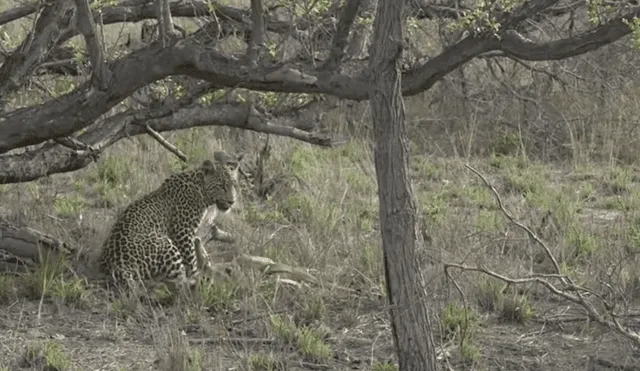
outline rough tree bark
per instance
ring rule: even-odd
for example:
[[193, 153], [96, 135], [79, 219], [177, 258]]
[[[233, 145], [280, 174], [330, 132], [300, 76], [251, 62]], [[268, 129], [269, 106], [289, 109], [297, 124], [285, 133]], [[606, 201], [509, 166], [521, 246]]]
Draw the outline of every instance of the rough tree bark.
[[0, 272], [22, 272], [29, 268], [37, 266], [41, 261], [51, 254], [57, 254], [69, 256], [75, 253], [75, 250], [63, 241], [59, 240], [52, 236], [34, 229], [25, 226], [14, 224], [0, 217]]
[[418, 236], [416, 225], [417, 209], [408, 172], [409, 149], [407, 139], [406, 123], [401, 86], [400, 58], [403, 50], [404, 0], [379, 0], [374, 26], [370, 71], [373, 84], [370, 98], [375, 142], [375, 165], [379, 190], [379, 208], [385, 271], [393, 334], [401, 371], [432, 371], [437, 369], [435, 350], [427, 307], [424, 298], [424, 285], [415, 255]]

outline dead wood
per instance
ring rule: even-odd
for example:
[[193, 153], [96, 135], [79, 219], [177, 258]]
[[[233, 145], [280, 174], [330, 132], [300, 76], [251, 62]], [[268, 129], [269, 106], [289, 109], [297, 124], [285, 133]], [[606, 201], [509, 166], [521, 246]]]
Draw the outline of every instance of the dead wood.
[[19, 271], [36, 266], [53, 254], [57, 255], [72, 256], [76, 250], [65, 242], [45, 233], [26, 226], [21, 226], [10, 222], [0, 217], [0, 271]]

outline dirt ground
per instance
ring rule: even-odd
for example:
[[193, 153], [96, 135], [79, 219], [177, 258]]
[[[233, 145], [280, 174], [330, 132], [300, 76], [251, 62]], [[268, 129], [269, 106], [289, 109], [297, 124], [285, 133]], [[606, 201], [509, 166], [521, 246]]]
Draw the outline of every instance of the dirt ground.
[[[283, 176], [282, 189], [266, 201], [245, 201], [232, 216], [221, 221], [223, 229], [236, 233], [242, 252], [304, 269], [318, 279], [319, 284], [292, 284], [261, 274], [259, 269], [236, 266], [230, 276], [201, 287], [188, 301], [172, 303], [155, 292], [156, 301], [134, 298], [111, 300], [97, 283], [44, 266], [37, 272], [22, 276], [0, 275], [0, 370], [247, 370], [360, 370], [389, 371], [397, 369], [384, 286], [384, 271], [378, 228], [374, 174], [365, 143], [352, 143], [337, 153], [283, 144], [269, 168], [274, 177]], [[478, 272], [458, 272], [453, 275], [475, 320], [468, 327], [460, 325], [464, 312], [460, 293], [443, 272], [443, 263], [481, 264], [510, 277], [526, 277], [529, 272], [553, 273], [539, 246], [530, 245], [526, 233], [507, 221], [490, 191], [459, 160], [415, 157], [412, 167], [415, 193], [421, 208], [421, 231], [430, 248], [418, 251], [427, 279], [427, 300], [433, 319], [432, 327], [442, 370], [640, 370], [640, 350], [619, 333], [588, 320], [583, 309], [540, 288], [522, 284], [513, 296]], [[502, 195], [505, 207], [547, 242], [565, 273], [629, 313], [622, 323], [636, 333], [640, 330], [638, 311], [640, 272], [640, 181], [625, 169], [586, 168], [576, 175], [576, 170], [523, 163], [507, 158], [475, 164]], [[118, 151], [85, 171], [0, 189], [2, 215], [93, 251], [100, 246], [118, 210], [158, 185], [171, 172], [165, 151], [156, 145], [151, 152], [133, 152], [138, 167], [164, 169], [159, 172], [137, 172]], [[75, 272], [93, 270], [81, 260], [74, 263]], [[223, 246], [210, 243], [207, 248], [214, 259]], [[327, 177], [326, 169], [335, 169], [336, 175]], [[210, 148], [196, 141], [193, 148]]]
[[[200, 316], [198, 323], [185, 323], [184, 313], [174, 306], [163, 307], [141, 304], [141, 315], [126, 319], [115, 316], [107, 301], [89, 309], [79, 309], [50, 302], [41, 303], [36, 300], [19, 299], [2, 305], [0, 309], [0, 364], [8, 370], [46, 370], [40, 360], [29, 360], [28, 349], [35, 344], [59, 343], [70, 361], [69, 370], [159, 370], [180, 369], [189, 370], [189, 352], [200, 351], [204, 358], [199, 368], [214, 370], [262, 370], [250, 361], [252, 355], [265, 354], [281, 363], [264, 370], [384, 370], [377, 362], [386, 361], [395, 362], [394, 352], [388, 316], [382, 303], [362, 303], [362, 309], [355, 315], [352, 308], [333, 312], [324, 319], [330, 333], [326, 340], [334, 351], [332, 359], [321, 363], [307, 361], [293, 350], [277, 341], [265, 331], [267, 314], [247, 317], [239, 313]], [[475, 338], [482, 357], [473, 366], [462, 363], [453, 343], [440, 348], [440, 362], [445, 369], [512, 370], [640, 370], [640, 352], [618, 335], [581, 321], [552, 322], [536, 315], [528, 325], [506, 325], [487, 317]], [[566, 302], [548, 306], [545, 318], [552, 312], [566, 312]], [[295, 313], [295, 308], [283, 308], [282, 313]]]

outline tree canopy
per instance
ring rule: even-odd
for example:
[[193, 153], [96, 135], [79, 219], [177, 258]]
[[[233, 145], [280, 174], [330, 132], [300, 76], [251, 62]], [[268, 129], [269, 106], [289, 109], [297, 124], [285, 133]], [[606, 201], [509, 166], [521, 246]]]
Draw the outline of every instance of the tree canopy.
[[[157, 16], [156, 4], [145, 1], [81, 1], [63, 0], [17, 5], [0, 13], [0, 26], [30, 18], [33, 23], [20, 39], [3, 31], [3, 60], [0, 69], [0, 95], [3, 107], [0, 124], [0, 177], [4, 183], [32, 180], [49, 174], [76, 170], [89, 164], [102, 150], [125, 136], [205, 125], [223, 125], [288, 136], [327, 147], [340, 142], [328, 134], [301, 130], [271, 119], [292, 117], [292, 110], [272, 113], [261, 101], [216, 101], [227, 89], [244, 89], [258, 92], [295, 93], [303, 103], [298, 108], [320, 103], [330, 97], [359, 101], [368, 99], [372, 91], [367, 63], [367, 39], [375, 7], [374, 0], [321, 1], [301, 3], [291, 1], [253, 2], [255, 13], [245, 7], [203, 1], [173, 2], [168, 7], [172, 18], [197, 20], [190, 30], [179, 26], [180, 35], [165, 42], [152, 42], [140, 47], [105, 51], [102, 28], [111, 25], [151, 20]], [[582, 2], [549, 0], [478, 2], [432, 2], [416, 0], [406, 3], [408, 36], [403, 47], [402, 95], [408, 96], [422, 93], [452, 71], [473, 59], [505, 57], [522, 61], [558, 60], [592, 51], [633, 32], [639, 10], [633, 2]], [[173, 79], [181, 92], [178, 99], [136, 109], [121, 107], [124, 100], [151, 83]], [[43, 94], [38, 101], [19, 99], [21, 90], [33, 84], [35, 76], [79, 76], [63, 94]], [[449, 43], [424, 55], [416, 55], [414, 45], [421, 41], [412, 31], [426, 24], [437, 24], [439, 32], [446, 35]], [[237, 36], [246, 43], [246, 52], [221, 51], [220, 45], [226, 37]], [[292, 53], [284, 53], [288, 42], [297, 44]], [[353, 46], [360, 41], [362, 46], [358, 52]], [[28, 151], [11, 151], [27, 147]], [[80, 47], [79, 37], [86, 47]]]

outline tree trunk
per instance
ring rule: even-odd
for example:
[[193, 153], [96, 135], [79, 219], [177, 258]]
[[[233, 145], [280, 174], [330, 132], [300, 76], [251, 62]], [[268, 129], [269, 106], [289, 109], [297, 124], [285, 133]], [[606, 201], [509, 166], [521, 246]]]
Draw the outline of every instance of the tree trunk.
[[416, 225], [417, 209], [408, 173], [408, 156], [409, 152], [406, 129], [405, 114], [401, 89], [400, 58], [402, 52], [404, 19], [403, 14], [405, 0], [379, 0], [374, 26], [371, 67], [370, 71], [374, 89], [370, 96], [375, 142], [375, 164], [379, 193], [380, 221], [387, 288], [393, 334], [401, 371], [432, 371], [437, 369], [435, 350], [425, 298], [424, 281], [420, 273], [415, 254], [418, 237]]

